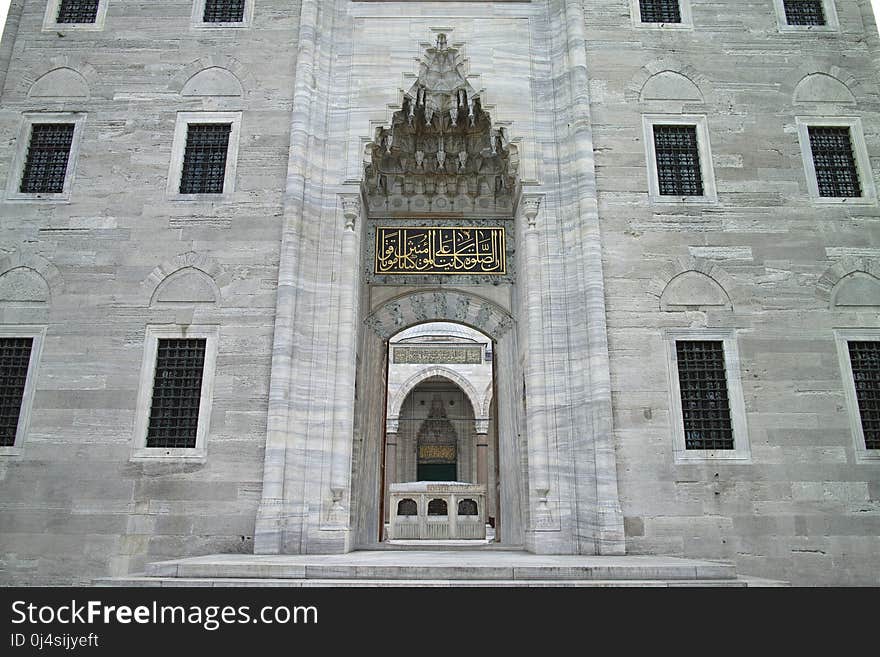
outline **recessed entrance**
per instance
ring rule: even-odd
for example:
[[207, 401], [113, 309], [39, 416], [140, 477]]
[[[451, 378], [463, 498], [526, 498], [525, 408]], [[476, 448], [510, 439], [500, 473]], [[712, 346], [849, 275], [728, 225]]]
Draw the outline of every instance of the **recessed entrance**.
[[382, 486], [383, 512], [383, 538], [388, 538], [387, 524], [395, 519], [396, 510], [388, 496], [393, 484], [457, 482], [479, 486], [481, 491], [479, 515], [494, 529], [498, 505], [497, 444], [494, 419], [490, 413], [494, 387], [493, 340], [477, 330], [452, 322], [431, 322], [405, 329], [389, 339], [387, 354], [386, 426]]

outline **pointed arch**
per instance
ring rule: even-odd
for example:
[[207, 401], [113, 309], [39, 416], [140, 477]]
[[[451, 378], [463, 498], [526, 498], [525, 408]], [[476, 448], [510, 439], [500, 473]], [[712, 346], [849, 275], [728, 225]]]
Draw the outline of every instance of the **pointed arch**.
[[[216, 260], [204, 254], [196, 252], [185, 252], [170, 260], [164, 262], [154, 269], [143, 283], [148, 292], [150, 305], [159, 302], [174, 302], [219, 303], [221, 299], [219, 278], [222, 270]], [[192, 297], [186, 300], [185, 296]], [[213, 296], [213, 301], [208, 300]]]
[[846, 256], [836, 262], [824, 272], [817, 282], [816, 293], [818, 298], [825, 302], [832, 309], [880, 305], [880, 259]]
[[[639, 102], [657, 99], [641, 97], [647, 82], [659, 74], [670, 73], [674, 75], [666, 77], [668, 81], [675, 81], [677, 87], [683, 84], [686, 89], [688, 83], [694, 86], [699, 95], [700, 101], [684, 98], [678, 100], [687, 100], [687, 102], [710, 102], [714, 96], [714, 90], [710, 80], [694, 67], [669, 57], [662, 57], [648, 62], [636, 73], [627, 86], [625, 92], [626, 101], [633, 102]], [[663, 80], [662, 76], [657, 81], [658, 83]]]
[[388, 411], [388, 418], [393, 419], [399, 417], [404, 402], [409, 394], [421, 383], [433, 377], [442, 377], [459, 387], [465, 393], [471, 404], [475, 418], [486, 416], [482, 411], [481, 401], [474, 386], [463, 376], [449, 368], [434, 365], [424, 368], [413, 375], [403, 383], [389, 404]]
[[56, 266], [41, 256], [16, 251], [0, 257], [0, 294], [9, 297], [0, 300], [19, 302], [48, 302], [63, 290], [63, 277]]
[[[658, 307], [664, 310], [679, 309], [674, 307], [692, 304], [670, 303], [670, 300], [680, 301], [686, 299], [688, 283], [694, 284], [690, 291], [691, 298], [698, 302], [692, 305], [703, 305], [725, 307], [731, 310], [752, 305], [752, 301], [738, 283], [717, 262], [693, 256], [685, 256], [666, 263], [648, 283], [648, 293], [657, 299]], [[689, 276], [675, 282], [683, 273]]]
[[82, 74], [69, 67], [58, 67], [42, 75], [33, 83], [28, 91], [28, 96], [34, 98], [73, 98], [88, 99], [91, 94], [88, 82]]
[[833, 75], [822, 72], [815, 72], [804, 76], [798, 83], [794, 89], [792, 101], [795, 104], [825, 103], [856, 104], [855, 96], [845, 83]]

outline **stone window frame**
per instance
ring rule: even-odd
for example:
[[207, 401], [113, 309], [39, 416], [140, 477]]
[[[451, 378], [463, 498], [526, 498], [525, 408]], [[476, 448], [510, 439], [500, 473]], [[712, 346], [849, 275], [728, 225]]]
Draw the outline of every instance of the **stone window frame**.
[[663, 23], [641, 22], [640, 0], [630, 0], [631, 17], [633, 26], [640, 29], [675, 30], [694, 30], [691, 6], [691, 0], [679, 0], [679, 8], [681, 19], [681, 23]]
[[807, 25], [791, 25], [787, 23], [786, 15], [784, 5], [784, 0], [773, 0], [777, 18], [777, 26], [780, 33], [828, 32], [838, 32], [840, 28], [835, 2], [834, 0], [822, 0], [823, 4], [823, 10], [826, 20], [826, 24], [821, 26]]
[[254, 4], [254, 0], [245, 0], [243, 16], [243, 20], [239, 22], [206, 22], [203, 20], [206, 0], [193, 0], [193, 9], [191, 17], [191, 27], [194, 29], [203, 29], [207, 30], [220, 29], [242, 29], [249, 28], [253, 22]]
[[[166, 199], [174, 201], [231, 201], [234, 195], [241, 126], [242, 112], [188, 112], [178, 112], [174, 132], [166, 193]], [[179, 192], [184, 160], [188, 127], [190, 123], [196, 124], [205, 123], [227, 123], [231, 124], [227, 153], [223, 193], [214, 193], [183, 194]]]
[[[131, 460], [151, 460], [155, 459], [176, 460], [205, 460], [207, 455], [207, 439], [209, 431], [214, 389], [220, 329], [220, 325], [146, 325], [144, 351], [139, 381]], [[196, 445], [192, 448], [147, 447], [146, 445], [158, 351], [158, 343], [159, 339], [183, 339], [202, 338], [206, 339], [198, 422], [196, 436]]]
[[58, 23], [57, 18], [61, 3], [61, 0], [48, 0], [43, 23], [42, 31], [46, 32], [49, 31], [53, 32], [73, 30], [80, 31], [103, 31], [105, 24], [107, 11], [110, 0], [99, 0], [95, 23]]
[[19, 418], [14, 444], [10, 446], [0, 446], [0, 456], [18, 456], [22, 454], [29, 428], [32, 409], [36, 391], [36, 384], [38, 376], [38, 369], [47, 330], [47, 325], [0, 325], [0, 338], [33, 338], [27, 375], [20, 409]]
[[[72, 187], [74, 183], [77, 163], [81, 147], [85, 122], [87, 114], [83, 112], [27, 112], [22, 115], [22, 119], [14, 157], [10, 170], [6, 193], [6, 201], [29, 202], [44, 202], [48, 201], [65, 202], [70, 200]], [[62, 192], [54, 193], [24, 193], [19, 191], [27, 159], [27, 155], [30, 144], [33, 124], [59, 124], [62, 123], [74, 123], [74, 131], [70, 149]]]
[[[820, 204], [873, 205], [877, 204], [877, 195], [874, 178], [860, 117], [828, 116], [796, 116], [795, 120], [808, 193], [813, 203]], [[820, 196], [813, 155], [809, 135], [809, 127], [849, 127], [854, 157], [862, 190], [862, 197], [828, 197]]]
[[[663, 329], [663, 340], [666, 348], [670, 420], [673, 442], [673, 455], [675, 464], [682, 464], [719, 461], [744, 464], [751, 463], [751, 454], [747, 420], [741, 376], [741, 362], [738, 350], [735, 329], [700, 329]], [[723, 344], [726, 378], [731, 424], [733, 430], [734, 448], [730, 450], [700, 450], [686, 449], [676, 346], [678, 340], [685, 341], [719, 341]]]
[[855, 459], [857, 463], [880, 463], [880, 450], [870, 450], [866, 449], [863, 429], [848, 346], [848, 341], [880, 341], [880, 328], [867, 329], [834, 329], [834, 336], [843, 383], [851, 435], [855, 452]]
[[[711, 204], [717, 203], [717, 191], [706, 115], [660, 114], [642, 114], [648, 181], [648, 191], [651, 202], [656, 203]], [[696, 127], [697, 145], [700, 156], [701, 174], [704, 194], [700, 196], [661, 195], [660, 191], [653, 125], [687, 125]]]

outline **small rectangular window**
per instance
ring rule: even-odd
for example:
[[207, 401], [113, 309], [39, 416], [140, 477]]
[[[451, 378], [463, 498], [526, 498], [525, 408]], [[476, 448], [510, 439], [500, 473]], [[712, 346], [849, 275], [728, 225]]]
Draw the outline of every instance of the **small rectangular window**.
[[99, 0], [61, 0], [59, 6], [56, 22], [60, 24], [80, 24], [95, 23], [97, 19], [99, 4]]
[[226, 170], [227, 151], [232, 124], [224, 123], [207, 123], [205, 124], [188, 124], [187, 135], [179, 190], [180, 194], [223, 193]]
[[11, 447], [15, 445], [31, 357], [33, 338], [24, 338], [10, 337], [0, 339], [0, 447]]
[[701, 196], [704, 194], [696, 127], [692, 125], [655, 125], [653, 129], [659, 191], [660, 195], [689, 196]]
[[640, 19], [642, 23], [681, 23], [682, 21], [679, 0], [639, 0]]
[[206, 348], [206, 340], [202, 338], [189, 339], [159, 339], [146, 444], [147, 448], [195, 448], [196, 446]]
[[32, 127], [24, 169], [20, 184], [19, 193], [60, 193], [64, 191], [64, 185], [75, 128], [73, 123], [54, 124], [50, 123], [34, 123]]
[[822, 26], [826, 25], [825, 13], [823, 7], [823, 0], [784, 0], [784, 8], [787, 25], [810, 26]]
[[849, 197], [862, 197], [862, 192], [857, 165], [854, 156], [849, 126], [809, 126], [809, 138], [818, 186], [819, 196], [840, 198]]
[[731, 419], [725, 365], [723, 341], [676, 341], [676, 349], [682, 413], [684, 425], [685, 448], [689, 450], [734, 450], [733, 429]]
[[848, 346], [854, 384], [865, 444], [866, 449], [880, 449], [880, 341], [849, 341]]
[[245, 0], [205, 0], [203, 19], [205, 23], [227, 23], [242, 22], [244, 19], [245, 7]]

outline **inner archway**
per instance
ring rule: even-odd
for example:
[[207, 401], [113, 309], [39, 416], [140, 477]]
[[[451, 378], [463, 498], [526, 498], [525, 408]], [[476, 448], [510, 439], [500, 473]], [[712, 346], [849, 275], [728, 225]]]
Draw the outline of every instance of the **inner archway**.
[[392, 484], [412, 482], [461, 482], [482, 486], [486, 492], [486, 519], [491, 531], [494, 527], [498, 505], [496, 480], [497, 446], [494, 418], [490, 412], [494, 379], [492, 338], [474, 329], [450, 322], [429, 322], [401, 331], [388, 341], [386, 434], [384, 444], [383, 519], [387, 524], [395, 511], [389, 503], [389, 490]]

